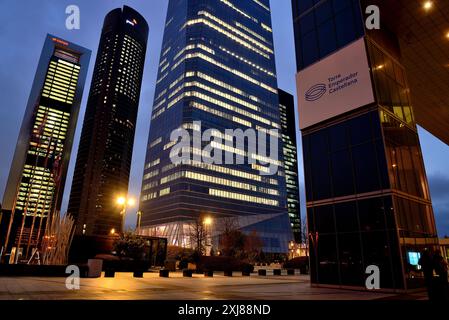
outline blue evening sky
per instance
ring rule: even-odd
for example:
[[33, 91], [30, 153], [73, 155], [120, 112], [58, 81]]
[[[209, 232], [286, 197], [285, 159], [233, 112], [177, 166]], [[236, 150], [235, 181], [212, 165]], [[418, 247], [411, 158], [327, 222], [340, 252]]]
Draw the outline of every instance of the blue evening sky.
[[[92, 58], [86, 83], [85, 89], [65, 192], [63, 208], [63, 212], [66, 210], [82, 123], [104, 16], [111, 10], [126, 4], [140, 12], [150, 24], [150, 36], [138, 120], [129, 193], [138, 198], [140, 191], [154, 91], [168, 0], [41, 0], [37, 1], [15, 0], [0, 0], [0, 41], [2, 49], [0, 53], [0, 179], [0, 196], [3, 194], [22, 119], [43, 43], [48, 32], [92, 50]], [[436, 218], [440, 236], [449, 235], [449, 147], [425, 131], [420, 129], [420, 135]], [[279, 87], [295, 95], [295, 57], [290, 0], [272, 0], [273, 24], [276, 52]], [[66, 30], [65, 25], [66, 16], [65, 7], [73, 4], [79, 6], [81, 13], [81, 30]], [[299, 160], [302, 208], [304, 216], [304, 203], [302, 157], [300, 152]], [[135, 225], [135, 211], [130, 211], [127, 218], [127, 224], [131, 227]]]

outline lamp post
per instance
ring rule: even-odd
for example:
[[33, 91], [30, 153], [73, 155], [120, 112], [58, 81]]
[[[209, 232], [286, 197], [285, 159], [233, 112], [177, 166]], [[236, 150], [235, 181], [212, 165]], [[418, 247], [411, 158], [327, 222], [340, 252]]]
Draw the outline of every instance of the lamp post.
[[138, 210], [140, 211], [137, 211], [137, 233], [140, 233], [141, 223], [142, 211]]
[[211, 252], [212, 242], [211, 227], [213, 223], [213, 221], [212, 217], [208, 216], [203, 219], [203, 223], [206, 234], [206, 255], [209, 256]]
[[116, 199], [116, 203], [121, 207], [120, 216], [121, 214], [121, 230], [124, 234], [125, 228], [125, 220], [126, 212], [128, 207], [133, 207], [135, 204], [135, 199], [131, 197], [125, 197], [121, 196]]

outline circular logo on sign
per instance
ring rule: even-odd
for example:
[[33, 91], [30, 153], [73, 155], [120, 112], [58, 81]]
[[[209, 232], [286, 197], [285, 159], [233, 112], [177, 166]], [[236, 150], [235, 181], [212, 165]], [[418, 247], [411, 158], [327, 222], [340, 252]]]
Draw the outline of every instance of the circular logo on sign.
[[326, 92], [327, 91], [326, 86], [325, 84], [317, 84], [313, 86], [305, 93], [305, 97], [306, 101], [315, 101], [321, 98]]

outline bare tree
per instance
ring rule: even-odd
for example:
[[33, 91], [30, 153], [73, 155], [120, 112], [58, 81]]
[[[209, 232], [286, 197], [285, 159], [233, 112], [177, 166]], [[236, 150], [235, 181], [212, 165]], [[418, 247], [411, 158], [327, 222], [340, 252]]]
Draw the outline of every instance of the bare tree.
[[209, 236], [209, 230], [204, 224], [203, 218], [199, 216], [199, 218], [193, 221], [189, 225], [189, 235], [191, 244], [193, 248], [198, 254], [203, 255], [206, 253], [206, 249], [207, 243]]

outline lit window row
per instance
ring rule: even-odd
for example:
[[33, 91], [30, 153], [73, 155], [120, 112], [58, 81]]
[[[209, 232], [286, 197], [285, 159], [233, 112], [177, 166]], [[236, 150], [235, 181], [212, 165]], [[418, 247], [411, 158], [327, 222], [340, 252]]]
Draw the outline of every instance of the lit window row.
[[191, 102], [190, 106], [203, 111], [206, 112], [210, 113], [216, 116], [217, 116], [230, 120], [239, 124], [244, 125], [248, 127], [252, 127], [252, 123], [237, 117], [228, 114], [215, 109], [196, 102]]
[[191, 53], [185, 55], [182, 60], [192, 59], [199, 58], [205, 61], [223, 69], [248, 81], [265, 89], [273, 93], [278, 94], [277, 90], [257, 80], [238, 70], [230, 67], [217, 61], [214, 59], [202, 53]]
[[162, 142], [162, 137], [160, 137], [158, 138], [151, 143], [150, 142], [149, 148], [153, 148], [154, 147], [160, 143]]
[[272, 125], [276, 123], [255, 114], [234, 106], [226, 103], [220, 100], [215, 99], [209, 96], [199, 92], [193, 91], [188, 91], [182, 93], [176, 98], [169, 103], [168, 108], [174, 105], [185, 97], [194, 97], [223, 108], [243, 115], [251, 119], [264, 123], [268, 125]]
[[194, 81], [196, 82], [185, 82], [177, 88], [177, 89], [170, 93], [169, 98], [171, 98], [175, 95], [180, 91], [188, 87], [196, 87], [203, 90], [207, 91], [216, 95], [243, 106], [258, 112], [260, 112], [260, 108], [257, 106], [253, 104], [247, 102], [232, 95], [216, 89], [206, 85], [200, 82]]
[[158, 193], [156, 192], [148, 194], [147, 194], [143, 196], [142, 196], [141, 200], [144, 201], [142, 202], [154, 199], [158, 197]]
[[153, 171], [152, 171], [144, 175], [143, 179], [146, 180], [147, 180], [158, 175], [159, 174], [159, 170], [155, 170]]
[[150, 168], [155, 166], [159, 164], [160, 164], [160, 158], [157, 159], [149, 163], [145, 166], [145, 169], [150, 169]]
[[226, 53], [243, 62], [257, 69], [258, 70], [263, 72], [270, 76], [275, 77], [277, 76], [272, 72], [262, 67], [239, 55], [235, 53], [230, 51], [222, 46], [219, 47], [219, 48]]
[[171, 189], [170, 188], [169, 186], [168, 188], [167, 188], [160, 190], [159, 195], [160, 196], [164, 196], [170, 194]]
[[269, 12], [270, 12], [270, 8], [261, 2], [262, 1], [257, 0], [253, 0], [253, 1], [263, 8]]
[[236, 26], [249, 33], [254, 36], [260, 40], [261, 40], [268, 44], [269, 45], [273, 45], [267, 39], [256, 32], [250, 29], [244, 25], [238, 22], [235, 22]]
[[[199, 10], [198, 15], [202, 15], [210, 19], [229, 30], [230, 30], [241, 37], [255, 45], [270, 54], [274, 54], [273, 50], [257, 40], [240, 31], [239, 29], [235, 28], [227, 23], [206, 11], [200, 11]], [[224, 30], [220, 28], [220, 29], [224, 31]]]
[[242, 10], [236, 7], [234, 4], [227, 0], [220, 0], [220, 1], [228, 6], [240, 14], [249, 19], [250, 19], [255, 22], [258, 23], [258, 20], [255, 18], [251, 16]]
[[153, 181], [144, 185], [143, 188], [144, 191], [147, 190], [157, 187], [159, 184], [160, 183], [156, 180], [157, 181]]
[[209, 195], [224, 198], [235, 200], [237, 200], [254, 203], [267, 205], [272, 206], [278, 206], [279, 202], [276, 200], [274, 200], [258, 197], [242, 194], [230, 192], [222, 190], [213, 189], [209, 189]]
[[160, 183], [161, 185], [170, 182], [183, 178], [204, 182], [220, 185], [256, 192], [265, 193], [271, 195], [279, 195], [279, 193], [276, 189], [263, 188], [250, 184], [228, 179], [210, 175], [208, 175], [190, 171], [181, 171], [168, 176], [161, 179]]
[[262, 51], [256, 48], [249, 43], [243, 40], [229, 32], [226, 31], [207, 20], [203, 18], [198, 18], [200, 19], [196, 19], [187, 21], [186, 26], [191, 26], [197, 24], [203, 24], [215, 30], [220, 33], [224, 34], [224, 35], [250, 50], [266, 58], [266, 59], [270, 59], [270, 56]]

